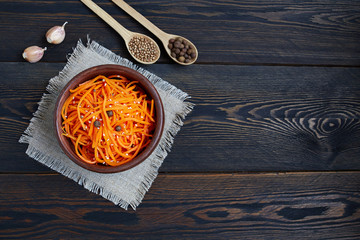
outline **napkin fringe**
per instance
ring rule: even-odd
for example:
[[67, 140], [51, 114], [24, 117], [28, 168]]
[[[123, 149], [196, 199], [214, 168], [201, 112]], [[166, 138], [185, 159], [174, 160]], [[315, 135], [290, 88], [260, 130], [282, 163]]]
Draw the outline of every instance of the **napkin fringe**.
[[[54, 98], [53, 95], [49, 94], [43, 94], [42, 98], [40, 102], [38, 102], [38, 108], [35, 113], [33, 113], [34, 118], [31, 118], [30, 123], [26, 129], [25, 128], [24, 134], [20, 137], [19, 142], [20, 143], [28, 143], [28, 145], [33, 137], [33, 131], [35, 130], [34, 125], [41, 124], [42, 124], [44, 114], [48, 113], [49, 107], [52, 102]], [[28, 148], [29, 150], [30, 146], [30, 144]]]
[[33, 137], [34, 126], [38, 126], [43, 123], [46, 115], [49, 114], [49, 109], [53, 108], [58, 94], [67, 82], [60, 79], [70, 79], [74, 76], [68, 74], [74, 72], [72, 69], [80, 60], [78, 56], [84, 52], [87, 48], [94, 51], [100, 55], [116, 64], [120, 64], [126, 66], [135, 70], [142, 74], [152, 82], [154, 86], [165, 91], [169, 96], [174, 96], [182, 101], [191, 97], [188, 94], [179, 89], [146, 70], [137, 66], [128, 60], [117, 55], [88, 38], [87, 46], [84, 46], [80, 40], [69, 58], [67, 63], [59, 75], [50, 79], [47, 90], [50, 94], [43, 94], [38, 108], [30, 122], [29, 126], [19, 140], [20, 143], [28, 143], [29, 145], [26, 154], [52, 169], [75, 181], [88, 190], [102, 196], [122, 208], [127, 209], [129, 205], [135, 210], [142, 200], [146, 192], [148, 191], [158, 174], [158, 170], [170, 150], [174, 141], [174, 137], [183, 125], [183, 119], [192, 111], [194, 104], [187, 102], [183, 102], [183, 107], [175, 116], [170, 124], [169, 128], [163, 134], [158, 146], [153, 153], [153, 159], [151, 164], [144, 174], [144, 178], [136, 192], [134, 198], [128, 202], [118, 195], [114, 194], [110, 191], [106, 190], [95, 182], [87, 178], [82, 174], [53, 157], [38, 150], [29, 143], [36, 141]]

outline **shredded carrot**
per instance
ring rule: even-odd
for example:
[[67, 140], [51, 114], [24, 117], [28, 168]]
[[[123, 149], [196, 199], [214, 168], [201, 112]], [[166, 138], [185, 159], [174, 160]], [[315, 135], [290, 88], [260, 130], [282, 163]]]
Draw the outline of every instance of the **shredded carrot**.
[[85, 162], [91, 164], [102, 164], [112, 166], [118, 166], [130, 161], [136, 157], [151, 142], [155, 125], [155, 117], [154, 100], [149, 97], [139, 85], [137, 81], [130, 81], [123, 76], [117, 75], [106, 76], [100, 75], [83, 83], [74, 89], [70, 90], [70, 95], [63, 105], [61, 112], [63, 121], [62, 126], [63, 134], [70, 139], [74, 146], [76, 154]]

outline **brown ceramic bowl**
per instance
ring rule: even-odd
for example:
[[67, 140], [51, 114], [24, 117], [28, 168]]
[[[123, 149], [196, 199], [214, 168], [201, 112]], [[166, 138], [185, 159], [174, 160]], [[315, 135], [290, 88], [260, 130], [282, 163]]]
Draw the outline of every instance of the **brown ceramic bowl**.
[[[90, 68], [80, 73], [70, 80], [61, 92], [56, 102], [54, 114], [55, 114], [54, 119], [56, 134], [60, 145], [65, 154], [74, 162], [82, 167], [91, 171], [103, 173], [113, 173], [123, 171], [131, 168], [143, 162], [154, 150], [157, 146], [161, 138], [164, 126], [164, 113], [162, 101], [155, 87], [148, 79], [138, 72], [132, 69], [121, 66], [108, 64], [110, 65], [102, 65]], [[154, 99], [156, 119], [156, 125], [151, 143], [140, 153], [132, 160], [120, 166], [111, 166], [95, 164], [89, 164], [81, 160], [75, 153], [74, 147], [70, 140], [62, 134], [61, 123], [62, 125], [61, 109], [65, 101], [70, 94], [68, 90], [73, 89], [83, 82], [99, 75], [112, 75], [114, 74], [118, 74], [123, 76], [130, 80], [136, 80], [143, 90]]]

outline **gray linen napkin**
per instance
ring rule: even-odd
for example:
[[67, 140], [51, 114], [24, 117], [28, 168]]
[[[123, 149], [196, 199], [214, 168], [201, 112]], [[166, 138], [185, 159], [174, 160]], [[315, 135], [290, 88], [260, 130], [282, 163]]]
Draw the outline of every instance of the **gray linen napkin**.
[[[135, 210], [140, 203], [158, 174], [158, 170], [168, 153], [173, 143], [173, 138], [180, 129], [183, 124], [183, 120], [187, 114], [191, 112], [193, 104], [184, 100], [189, 99], [189, 95], [165, 81], [156, 75], [136, 66], [132, 62], [117, 55], [95, 42], [89, 40], [86, 47], [79, 41], [63, 70], [59, 74], [50, 80], [47, 89], [48, 93], [44, 94], [39, 104], [38, 110], [34, 114], [27, 129], [21, 137], [19, 142], [29, 144], [26, 152], [29, 156], [54, 170], [75, 181], [90, 191], [100, 195], [125, 209], [130, 205]], [[89, 171], [73, 163], [63, 152], [56, 139], [53, 124], [53, 114], [47, 114], [53, 112], [56, 100], [61, 90], [69, 80], [82, 71], [91, 67], [104, 64], [117, 64], [129, 67], [136, 70], [148, 78], [155, 86], [163, 102], [165, 115], [165, 125], [162, 137], [159, 145], [156, 149], [144, 162], [129, 170], [120, 173], [108, 174], [97, 173]]]

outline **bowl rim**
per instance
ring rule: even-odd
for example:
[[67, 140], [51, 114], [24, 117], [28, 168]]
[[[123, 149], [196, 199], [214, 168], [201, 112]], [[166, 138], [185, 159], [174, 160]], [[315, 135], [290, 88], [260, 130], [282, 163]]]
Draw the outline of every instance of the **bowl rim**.
[[[133, 69], [125, 66], [114, 64], [105, 64], [88, 68], [74, 76], [63, 88], [56, 100], [54, 112], [54, 119], [53, 123], [55, 128], [55, 134], [59, 144], [64, 153], [76, 164], [90, 171], [101, 173], [115, 173], [127, 170], [136, 166], [149, 157], [157, 147], [161, 139], [163, 133], [165, 120], [163, 104], [160, 96], [154, 85], [150, 81], [147, 77]], [[132, 160], [119, 166], [97, 165], [89, 164], [83, 161], [75, 154], [73, 154], [73, 145], [66, 137], [62, 135], [61, 126], [62, 120], [61, 113], [61, 109], [64, 102], [68, 97], [70, 95], [69, 90], [79, 85], [80, 83], [102, 74], [104, 75], [115, 74], [123, 75], [130, 80], [134, 80], [138, 81], [141, 87], [154, 99], [154, 103], [156, 115], [156, 126], [152, 140], [146, 148]]]

